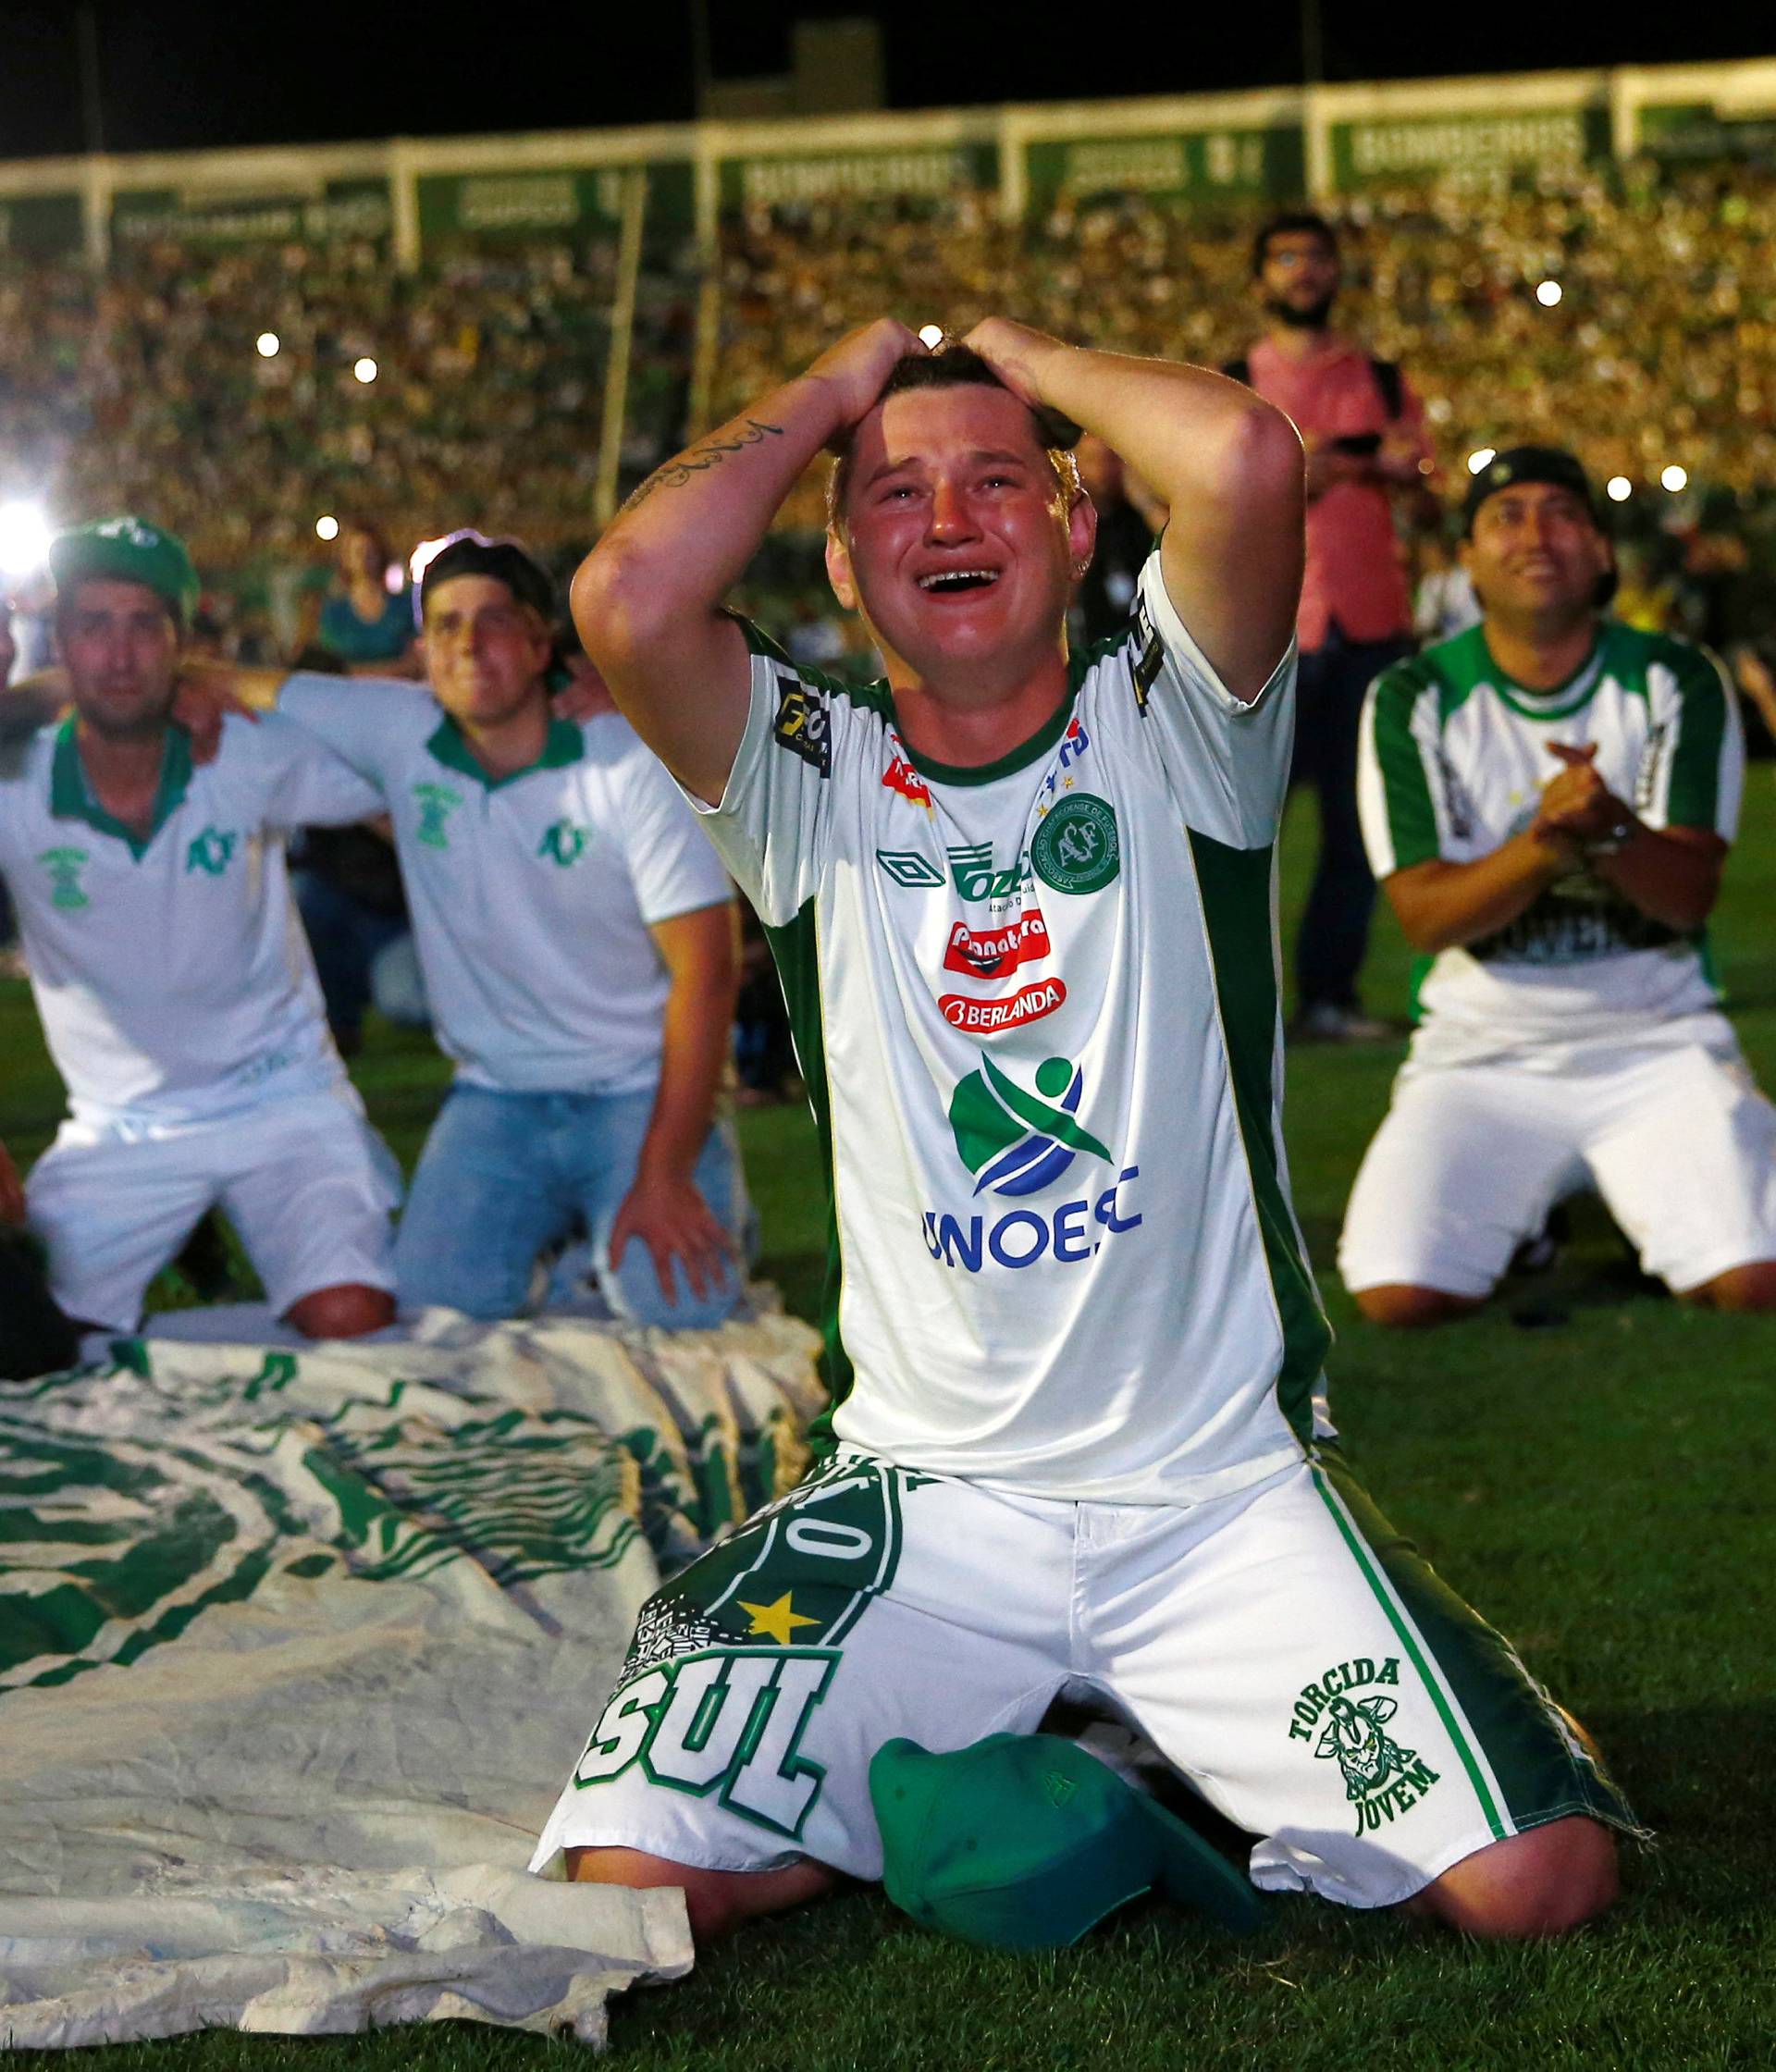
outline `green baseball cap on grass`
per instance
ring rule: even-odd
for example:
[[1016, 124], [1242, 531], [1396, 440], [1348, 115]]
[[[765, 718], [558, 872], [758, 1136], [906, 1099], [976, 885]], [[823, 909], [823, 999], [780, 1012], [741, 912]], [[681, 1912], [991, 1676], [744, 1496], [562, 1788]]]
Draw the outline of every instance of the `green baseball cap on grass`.
[[933, 1754], [904, 1737], [885, 1744], [870, 1764], [870, 1788], [884, 1847], [883, 1886], [894, 1905], [926, 1925], [983, 1946], [1012, 1949], [1060, 1947], [1073, 1942], [1119, 1906], [1152, 1888], [1239, 1932], [1252, 1930], [1263, 1918], [1258, 1900], [1247, 1879], [1195, 1832], [1075, 1742], [1054, 1735], [1000, 1733], [952, 1753]]
[[181, 627], [189, 624], [196, 610], [201, 593], [200, 578], [186, 546], [178, 536], [141, 518], [125, 515], [93, 522], [62, 532], [50, 545], [48, 561], [59, 592], [66, 597], [80, 582], [94, 579], [126, 581], [143, 585], [164, 600]]

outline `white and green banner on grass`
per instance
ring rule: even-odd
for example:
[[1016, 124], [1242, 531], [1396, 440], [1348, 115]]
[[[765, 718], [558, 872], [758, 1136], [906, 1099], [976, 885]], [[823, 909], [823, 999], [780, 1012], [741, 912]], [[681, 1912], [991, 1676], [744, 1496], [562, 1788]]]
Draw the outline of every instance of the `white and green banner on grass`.
[[619, 1665], [638, 1608], [663, 1574], [801, 1472], [801, 1430], [817, 1400], [808, 1326], [771, 1316], [711, 1333], [619, 1335], [573, 1321], [484, 1326], [433, 1312], [433, 1329], [401, 1346], [305, 1348], [123, 1341], [112, 1364], [0, 1389], [0, 2030], [13, 2045], [82, 2045], [223, 2026], [302, 2034], [454, 2015], [602, 2039], [608, 1992], [688, 1968], [691, 1952], [680, 1897], [557, 1886], [524, 1875], [528, 1850]]

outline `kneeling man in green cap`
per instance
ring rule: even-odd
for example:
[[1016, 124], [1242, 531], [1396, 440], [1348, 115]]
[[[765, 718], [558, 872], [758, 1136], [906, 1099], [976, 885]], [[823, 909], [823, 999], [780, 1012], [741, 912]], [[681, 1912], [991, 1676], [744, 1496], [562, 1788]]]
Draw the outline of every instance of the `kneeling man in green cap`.
[[69, 1092], [69, 1116], [26, 1181], [29, 1220], [47, 1246], [52, 1292], [68, 1316], [105, 1331], [134, 1331], [148, 1284], [214, 1204], [231, 1219], [278, 1314], [306, 1337], [355, 1337], [393, 1321], [390, 1214], [399, 1197], [398, 1168], [367, 1121], [328, 1033], [312, 962], [287, 883], [284, 834], [299, 825], [353, 822], [379, 810], [378, 795], [310, 735], [283, 722], [227, 722], [214, 760], [195, 766], [189, 734], [171, 717], [182, 643], [198, 598], [198, 574], [182, 542], [152, 524], [128, 515], [66, 531], [51, 547], [59, 647], [73, 713], [35, 732], [0, 785], [0, 865], [16, 905], [35, 1000], [51, 1053]]

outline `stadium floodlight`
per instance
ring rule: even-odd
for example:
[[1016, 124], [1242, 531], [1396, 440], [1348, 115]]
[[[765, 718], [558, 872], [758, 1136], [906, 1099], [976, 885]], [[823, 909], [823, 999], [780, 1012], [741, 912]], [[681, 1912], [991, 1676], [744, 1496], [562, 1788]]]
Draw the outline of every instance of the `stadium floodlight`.
[[367, 386], [376, 381], [379, 370], [377, 363], [373, 357], [366, 355], [359, 358], [354, 364], [352, 370], [355, 379], [361, 384]]
[[1560, 282], [1551, 278], [1541, 280], [1535, 291], [1536, 300], [1543, 307], [1551, 309], [1559, 304], [1562, 298], [1562, 289]]
[[270, 360], [279, 353], [281, 342], [278, 334], [268, 329], [259, 334], [254, 344], [260, 357]]
[[1489, 446], [1477, 449], [1469, 454], [1466, 462], [1467, 470], [1471, 475], [1477, 475], [1496, 458], [1497, 450]]
[[1663, 487], [1669, 492], [1675, 493], [1682, 491], [1687, 486], [1688, 478], [1686, 469], [1676, 463], [1670, 463], [1662, 469], [1659, 479]]
[[338, 538], [340, 529], [339, 521], [333, 514], [323, 514], [315, 520], [314, 532], [322, 541], [329, 543]]
[[25, 500], [15, 500], [0, 505], [0, 574], [16, 580], [31, 574], [45, 566], [54, 529], [40, 506]]
[[943, 341], [944, 335], [942, 327], [935, 324], [929, 324], [920, 327], [918, 335], [922, 343], [929, 349], [934, 351]]
[[1626, 475], [1617, 475], [1610, 478], [1606, 486], [1606, 493], [1612, 501], [1619, 502], [1626, 501], [1632, 494], [1632, 483]]

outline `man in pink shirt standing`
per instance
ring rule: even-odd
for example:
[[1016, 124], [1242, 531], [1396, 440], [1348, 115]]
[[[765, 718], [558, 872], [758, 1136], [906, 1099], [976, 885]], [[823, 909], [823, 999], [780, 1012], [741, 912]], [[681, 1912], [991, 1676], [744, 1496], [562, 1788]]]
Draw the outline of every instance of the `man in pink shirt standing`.
[[1420, 403], [1393, 364], [1375, 360], [1328, 323], [1342, 277], [1336, 231], [1315, 214], [1292, 213], [1272, 218], [1254, 240], [1253, 270], [1269, 323], [1248, 356], [1225, 369], [1288, 413], [1301, 432], [1307, 450], [1306, 569], [1298, 619], [1300, 667], [1293, 781], [1313, 783], [1320, 801], [1322, 836], [1316, 870], [1297, 944], [1298, 1035], [1334, 1041], [1384, 1036], [1390, 1031], [1363, 1015], [1357, 987], [1375, 892], [1362, 842], [1356, 802], [1358, 736], [1363, 697], [1370, 681], [1411, 648], [1412, 603], [1396, 547], [1390, 491], [1422, 483], [1432, 468]]

